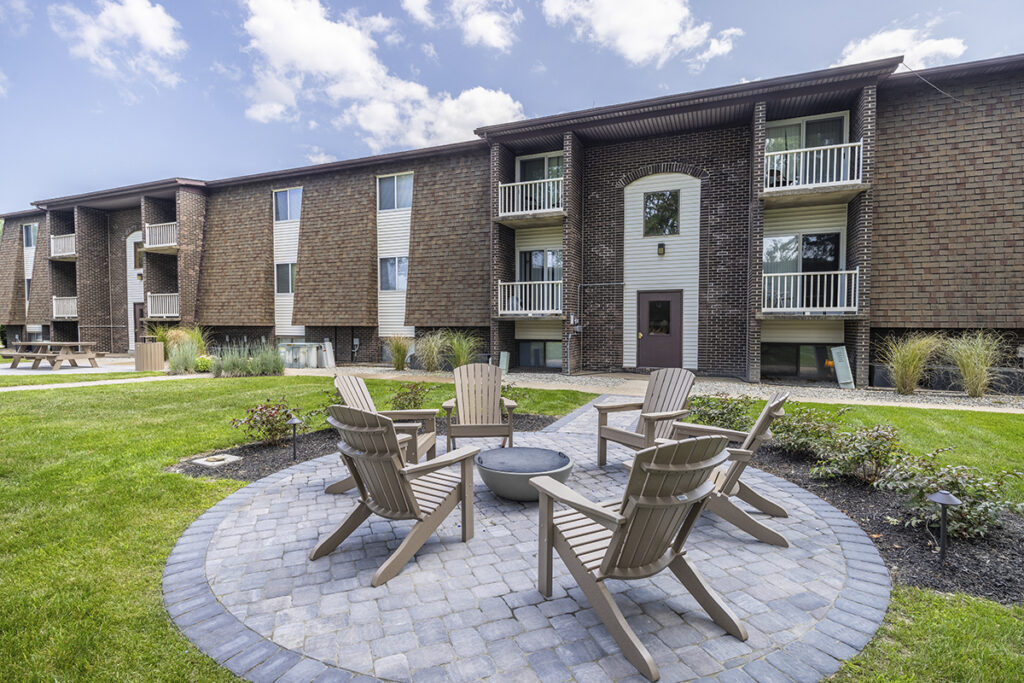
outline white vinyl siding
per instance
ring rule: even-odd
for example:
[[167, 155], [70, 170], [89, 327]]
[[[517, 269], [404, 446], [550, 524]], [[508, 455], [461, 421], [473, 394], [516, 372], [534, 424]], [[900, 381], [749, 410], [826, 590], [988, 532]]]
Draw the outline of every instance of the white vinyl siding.
[[764, 235], [794, 234], [810, 232], [832, 232], [839, 231], [845, 233], [847, 221], [847, 204], [832, 205], [768, 209], [764, 211]]
[[31, 227], [31, 233], [33, 237], [32, 246], [24, 246], [24, 275], [25, 279], [32, 279], [34, 266], [35, 257], [38, 239], [38, 224], [25, 224], [20, 228], [22, 231], [22, 240], [25, 238], [26, 227]]
[[138, 276], [143, 273], [143, 268], [135, 268], [135, 245], [143, 241], [143, 233], [139, 231], [130, 234], [126, 240], [126, 281], [129, 351], [135, 350], [135, 335], [134, 304], [144, 302], [144, 282]]
[[761, 341], [765, 343], [833, 344], [844, 344], [844, 322], [840, 320], [764, 320], [761, 324]]
[[562, 337], [562, 320], [558, 319], [553, 319], [549, 320], [515, 320], [515, 340], [560, 340]]
[[516, 230], [515, 236], [516, 250], [545, 249], [562, 249], [562, 225], [556, 225], [547, 227], [523, 228]]
[[[277, 294], [276, 279], [277, 264], [297, 264], [298, 244], [300, 229], [300, 220], [274, 221], [273, 230], [274, 239], [275, 289], [275, 334], [279, 337], [294, 337], [303, 338], [305, 334], [304, 326], [293, 324], [292, 318], [294, 305], [294, 293], [286, 294]], [[299, 215], [300, 207], [289, 207], [289, 213]]]
[[380, 290], [380, 259], [404, 257], [409, 257], [411, 220], [411, 208], [382, 210], [377, 212], [378, 290], [378, 333], [380, 337], [397, 336], [413, 336], [416, 328], [405, 325], [406, 303], [406, 294], [405, 290], [391, 291]]
[[[696, 369], [698, 361], [698, 326], [700, 199], [700, 180], [689, 175], [671, 173], [645, 176], [624, 189], [623, 367], [636, 367], [637, 339], [637, 291], [683, 290], [682, 334], [683, 366]], [[644, 237], [644, 192], [679, 190], [679, 234]], [[665, 243], [665, 255], [659, 256], [656, 249], [659, 243]]]

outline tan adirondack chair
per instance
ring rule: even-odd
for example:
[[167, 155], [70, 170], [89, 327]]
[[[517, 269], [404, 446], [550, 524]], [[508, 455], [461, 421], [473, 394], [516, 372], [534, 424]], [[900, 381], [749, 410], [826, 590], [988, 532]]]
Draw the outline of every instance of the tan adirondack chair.
[[[654, 576], [668, 567], [717, 624], [735, 637], [746, 641], [746, 629], [685, 556], [684, 544], [715, 487], [709, 476], [727, 457], [725, 437], [703, 437], [679, 441], [667, 441], [638, 452], [622, 499], [596, 504], [549, 477], [537, 477], [529, 480], [539, 491], [539, 591], [550, 598], [552, 591], [552, 548], [555, 549], [628, 660], [650, 680], [658, 680], [659, 674], [653, 658], [627, 623], [605, 583], [606, 578], [628, 580]], [[554, 512], [553, 501], [559, 501], [570, 509]]]
[[[502, 446], [513, 447], [513, 413], [517, 406], [516, 402], [501, 396], [501, 370], [498, 366], [475, 362], [454, 369], [456, 397], [443, 403], [442, 407], [448, 416], [447, 439], [447, 450], [454, 449], [457, 437], [478, 437], [503, 436]], [[501, 411], [503, 406], [508, 417], [508, 423], [502, 423]], [[453, 413], [457, 409], [457, 420], [453, 420]]]
[[[609, 404], [595, 404], [598, 414], [598, 466], [605, 466], [607, 459], [607, 442], [612, 441], [636, 450], [652, 447], [657, 438], [667, 438], [671, 435], [672, 421], [686, 415], [688, 399], [695, 378], [692, 372], [678, 367], [655, 370], [651, 375], [643, 401]], [[608, 413], [639, 410], [641, 414], [631, 431], [607, 425]]]
[[[472, 457], [479, 452], [479, 448], [462, 448], [421, 464], [405, 464], [404, 451], [391, 419], [377, 413], [335, 405], [329, 408], [329, 422], [338, 430], [342, 440], [339, 444], [341, 456], [354, 478], [360, 497], [358, 505], [335, 531], [318, 543], [310, 554], [310, 559], [315, 560], [330, 553], [373, 513], [392, 520], [414, 519], [416, 523], [396, 550], [375, 573], [371, 585], [379, 586], [396, 576], [422, 545], [460, 502], [462, 509], [462, 540], [467, 541], [474, 535]], [[461, 465], [460, 475], [441, 470], [452, 465]]]
[[728, 464], [716, 469], [711, 478], [715, 485], [715, 491], [710, 498], [707, 509], [763, 542], [783, 547], [789, 547], [788, 540], [782, 535], [751, 516], [730, 499], [734, 496], [773, 517], [787, 517], [788, 513], [783, 507], [758, 493], [741, 481], [742, 474], [763, 442], [771, 436], [770, 427], [774, 420], [786, 414], [783, 407], [789, 397], [788, 393], [779, 392], [770, 397], [750, 432], [729, 430], [718, 427], [679, 422], [673, 424], [673, 439], [681, 439], [689, 437], [717, 435], [725, 437], [731, 442], [740, 444], [740, 449], [734, 452]]
[[[395, 420], [395, 432], [410, 434], [413, 438], [407, 445], [406, 463], [417, 463], [421, 457], [432, 458], [436, 456], [436, 421], [437, 411], [433, 409], [387, 410], [381, 411], [376, 408], [363, 379], [359, 377], [337, 374], [334, 381], [335, 386], [345, 405], [349, 407], [376, 413]], [[418, 433], [422, 423], [424, 433]]]

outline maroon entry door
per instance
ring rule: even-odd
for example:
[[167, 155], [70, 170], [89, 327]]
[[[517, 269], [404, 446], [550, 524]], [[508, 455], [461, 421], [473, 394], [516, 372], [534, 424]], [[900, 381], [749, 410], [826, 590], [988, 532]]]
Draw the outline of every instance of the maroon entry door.
[[637, 293], [637, 367], [682, 367], [682, 290], [672, 291], [643, 291]]
[[141, 343], [145, 328], [142, 319], [144, 316], [145, 306], [143, 302], [134, 302], [134, 312], [133, 316], [134, 320], [134, 339], [136, 343]]

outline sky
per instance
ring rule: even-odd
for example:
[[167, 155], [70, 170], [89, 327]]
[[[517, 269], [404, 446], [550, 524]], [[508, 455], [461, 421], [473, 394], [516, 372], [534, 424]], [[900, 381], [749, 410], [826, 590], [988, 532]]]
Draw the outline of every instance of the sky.
[[227, 0], [0, 0], [0, 212], [28, 208], [31, 201], [177, 176], [209, 180], [470, 139], [478, 126], [820, 69], [901, 54], [914, 69], [1023, 53], [1024, 4], [1018, 0], [943, 2], [727, 2], [705, 0]]

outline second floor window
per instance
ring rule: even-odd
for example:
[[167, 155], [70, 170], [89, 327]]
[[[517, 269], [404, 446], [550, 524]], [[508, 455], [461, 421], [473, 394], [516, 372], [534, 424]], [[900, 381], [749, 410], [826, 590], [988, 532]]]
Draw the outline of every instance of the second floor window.
[[393, 258], [384, 258], [380, 259], [380, 289], [383, 291], [403, 291], [407, 289], [408, 269], [408, 257], [395, 257]]
[[25, 295], [26, 301], [28, 301], [30, 297], [30, 292], [31, 280], [30, 278], [25, 280]]
[[276, 294], [294, 294], [295, 280], [296, 264], [292, 263], [280, 263], [276, 265]]
[[378, 177], [378, 211], [411, 208], [413, 193], [413, 173], [394, 175]]
[[276, 222], [298, 220], [300, 219], [302, 195], [302, 188], [290, 188], [292, 189], [279, 190], [274, 192], [274, 219]]
[[38, 224], [28, 224], [23, 225], [24, 241], [24, 248], [33, 248], [36, 246], [36, 242], [38, 231]]
[[670, 190], [644, 193], [644, 225], [643, 232], [644, 236], [663, 236], [679, 234], [680, 194], [679, 190]]

